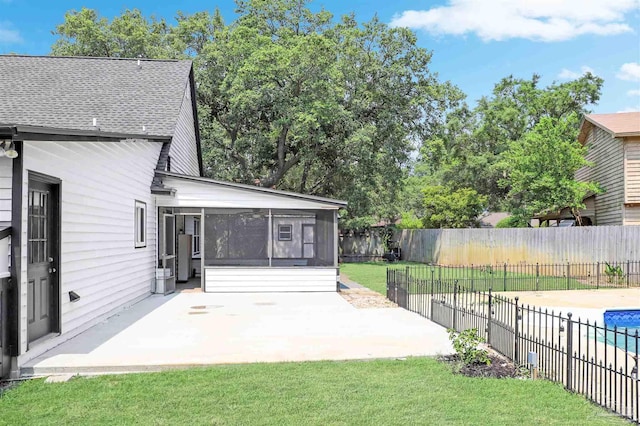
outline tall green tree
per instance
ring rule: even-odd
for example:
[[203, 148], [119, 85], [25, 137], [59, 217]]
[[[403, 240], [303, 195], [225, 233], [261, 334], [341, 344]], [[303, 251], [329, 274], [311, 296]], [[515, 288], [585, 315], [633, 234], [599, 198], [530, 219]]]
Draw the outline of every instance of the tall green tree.
[[219, 12], [187, 15], [178, 12], [176, 25], [168, 26], [164, 20], [148, 19], [135, 9], [109, 21], [90, 9], [69, 12], [54, 33], [59, 36], [51, 53], [62, 55], [172, 57], [190, 57], [194, 60], [204, 160], [207, 174], [217, 178], [349, 200], [348, 212], [344, 217], [364, 223], [396, 215], [398, 195], [416, 142], [427, 138], [441, 125], [447, 109], [461, 98], [460, 92], [448, 83], [439, 81], [429, 69], [432, 53], [416, 45], [416, 35], [407, 29], [389, 27], [376, 19], [360, 24], [352, 14], [336, 21], [328, 10], [310, 11], [307, 0], [237, 0], [237, 20], [226, 25]]
[[52, 33], [58, 37], [51, 49], [52, 55], [67, 56], [128, 57], [163, 58], [171, 58], [176, 56], [180, 53], [173, 49], [169, 39], [170, 29], [164, 19], [158, 20], [154, 17], [148, 18], [144, 17], [139, 9], [125, 10], [121, 16], [114, 17], [112, 21], [98, 15], [97, 11], [83, 7], [80, 11], [72, 10], [66, 13], [62, 24], [58, 25]]
[[209, 166], [224, 178], [248, 182], [259, 181], [262, 185], [348, 199], [350, 217], [390, 216], [395, 213], [397, 196], [413, 146], [412, 141], [428, 135], [458, 92], [447, 83], [440, 83], [429, 70], [430, 53], [416, 46], [416, 35], [405, 29], [391, 29], [376, 19], [361, 25], [351, 15], [334, 24], [330, 14], [324, 11], [313, 13], [304, 7], [305, 1], [271, 2], [239, 2], [240, 19], [224, 31], [205, 51], [206, 62], [217, 66], [208, 68], [207, 91], [202, 90], [202, 104], [210, 116], [211, 132], [223, 137], [209, 138]]
[[590, 164], [585, 158], [587, 148], [579, 143], [576, 138], [576, 130], [579, 119], [574, 113], [562, 118], [543, 117], [536, 126], [519, 140], [512, 143], [510, 149], [506, 151], [500, 165], [506, 172], [500, 184], [508, 189], [507, 200], [516, 218], [527, 222], [534, 214], [551, 211], [558, 211], [566, 207], [570, 208], [573, 215], [580, 221], [579, 209], [584, 208], [584, 200], [586, 196], [600, 192], [597, 182], [582, 182], [575, 179], [574, 174], [577, 170]]
[[[442, 143], [433, 148], [433, 140], [428, 140], [423, 146], [430, 156], [438, 155], [443, 158], [434, 174], [438, 180], [455, 188], [471, 186], [480, 193], [489, 197], [490, 209], [498, 210], [507, 208], [506, 198], [510, 188], [499, 183], [504, 173], [502, 158], [505, 152], [514, 146], [544, 118], [559, 120], [589, 112], [588, 108], [599, 100], [603, 80], [590, 72], [577, 79], [562, 83], [554, 83], [546, 87], [540, 87], [540, 77], [534, 74], [531, 79], [518, 79], [511, 76], [502, 79], [494, 88], [491, 96], [483, 97], [472, 112], [464, 108], [451, 115], [438, 138]], [[576, 137], [578, 129], [576, 124], [574, 131]]]
[[461, 228], [476, 227], [478, 223], [478, 216], [486, 209], [487, 197], [480, 195], [474, 190], [470, 188], [462, 188], [454, 190], [443, 186], [434, 185], [436, 186], [428, 186], [423, 189], [425, 210], [422, 220], [424, 228]]

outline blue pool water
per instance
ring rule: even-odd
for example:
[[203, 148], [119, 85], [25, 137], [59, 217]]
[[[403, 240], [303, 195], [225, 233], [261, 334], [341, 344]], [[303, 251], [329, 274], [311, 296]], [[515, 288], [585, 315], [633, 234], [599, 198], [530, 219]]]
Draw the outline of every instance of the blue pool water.
[[[604, 321], [606, 330], [598, 333], [598, 340], [605, 342], [610, 345], [614, 345], [622, 349], [637, 354], [640, 343], [635, 336], [636, 332], [640, 333], [640, 309], [616, 309], [604, 311]], [[625, 332], [630, 335], [625, 339]], [[617, 333], [613, 331], [616, 326]]]

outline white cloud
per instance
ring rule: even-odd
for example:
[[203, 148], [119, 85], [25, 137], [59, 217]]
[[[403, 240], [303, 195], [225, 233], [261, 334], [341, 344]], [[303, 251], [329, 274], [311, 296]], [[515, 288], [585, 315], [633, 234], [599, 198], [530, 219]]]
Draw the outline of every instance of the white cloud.
[[635, 106], [637, 107], [628, 107], [623, 110], [617, 111], [618, 113], [633, 112], [640, 112], [640, 106]]
[[620, 70], [616, 75], [619, 79], [631, 81], [640, 81], [640, 63], [636, 63], [630, 62], [632, 63], [626, 63], [621, 66]]
[[13, 44], [22, 42], [22, 39], [18, 31], [14, 29], [12, 24], [8, 22], [4, 22], [0, 21], [0, 45]]
[[640, 96], [640, 89], [635, 89], [637, 90], [629, 90], [627, 93], [628, 96]]
[[475, 34], [484, 41], [501, 40], [512, 38], [521, 38], [547, 42], [567, 40], [584, 34], [611, 35], [631, 32], [632, 28], [625, 22], [625, 15], [632, 11], [640, 8], [638, 0], [535, 0], [449, 0], [447, 5], [424, 10], [409, 10], [395, 16], [391, 22], [391, 26], [401, 26], [423, 30], [435, 35], [458, 35]]
[[563, 68], [557, 77], [564, 80], [570, 80], [579, 78], [583, 75], [590, 73], [595, 75], [594, 70], [590, 67], [586, 66], [582, 66], [579, 72], [572, 71], [566, 68]]

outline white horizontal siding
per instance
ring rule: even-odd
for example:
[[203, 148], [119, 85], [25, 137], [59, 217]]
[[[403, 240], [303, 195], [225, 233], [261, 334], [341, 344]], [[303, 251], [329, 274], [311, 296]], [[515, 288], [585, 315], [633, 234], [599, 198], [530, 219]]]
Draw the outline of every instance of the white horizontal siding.
[[227, 267], [223, 268], [205, 267], [205, 292], [335, 292], [337, 283], [337, 273], [335, 268], [237, 268]]
[[231, 208], [261, 208], [284, 209], [337, 209], [335, 206], [317, 201], [312, 201], [271, 193], [233, 187], [229, 187], [212, 183], [193, 181], [169, 177], [162, 177], [165, 187], [177, 189], [174, 196], [157, 196], [157, 206], [174, 207], [190, 207]]
[[[140, 140], [104, 143], [70, 142], [24, 142], [23, 211], [22, 311], [21, 316], [22, 353], [26, 350], [26, 282], [27, 278], [26, 233], [28, 171], [36, 171], [61, 180], [61, 249], [60, 262], [62, 335], [82, 328], [107, 314], [150, 294], [151, 285], [155, 277], [156, 223], [156, 209], [150, 188], [162, 144]], [[147, 247], [135, 249], [134, 244], [134, 200], [144, 201], [147, 206]], [[71, 289], [82, 297], [73, 304], [69, 302], [68, 293]]]
[[625, 203], [640, 203], [640, 141], [636, 141], [632, 142], [630, 141], [625, 143]]
[[0, 157], [0, 226], [5, 227], [11, 225], [12, 176], [12, 172], [13, 164], [12, 160], [6, 157]]
[[189, 82], [185, 91], [182, 104], [174, 132], [169, 153], [171, 160], [171, 171], [182, 174], [196, 176], [200, 175], [197, 144], [196, 140], [195, 125], [191, 95], [191, 87]]

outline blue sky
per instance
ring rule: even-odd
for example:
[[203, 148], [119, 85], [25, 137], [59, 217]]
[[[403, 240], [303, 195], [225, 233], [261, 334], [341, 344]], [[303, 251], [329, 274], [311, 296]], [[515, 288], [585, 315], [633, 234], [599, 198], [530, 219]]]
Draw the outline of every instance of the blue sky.
[[[528, 78], [534, 73], [540, 74], [544, 85], [577, 77], [587, 69], [605, 79], [600, 103], [592, 109], [598, 113], [640, 110], [640, 0], [426, 0], [366, 1], [314, 0], [310, 5], [314, 8], [323, 7], [337, 15], [354, 12], [359, 21], [369, 20], [376, 13], [383, 22], [413, 28], [418, 35], [419, 45], [433, 51], [432, 70], [437, 72], [442, 80], [450, 80], [465, 92], [471, 105], [482, 96], [490, 94], [493, 85], [508, 74]], [[189, 13], [219, 7], [227, 22], [234, 19], [234, 1], [151, 1], [147, 0], [119, 1], [0, 0], [0, 53], [47, 54], [55, 39], [51, 32], [62, 21], [66, 11], [86, 7], [97, 9], [100, 14], [109, 18], [119, 14], [126, 8], [138, 8], [147, 16], [153, 14], [172, 22], [177, 10]]]

